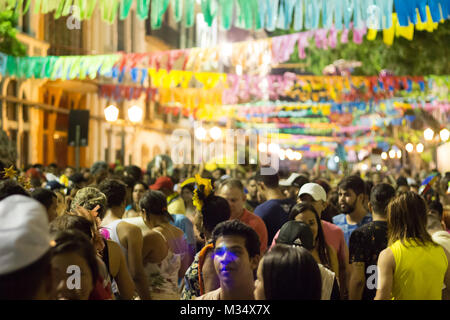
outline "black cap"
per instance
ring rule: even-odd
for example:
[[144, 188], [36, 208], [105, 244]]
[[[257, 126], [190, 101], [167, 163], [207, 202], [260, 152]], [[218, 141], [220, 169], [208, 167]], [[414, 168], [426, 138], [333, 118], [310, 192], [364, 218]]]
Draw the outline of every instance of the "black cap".
[[275, 243], [281, 244], [294, 245], [298, 245], [303, 247], [308, 250], [312, 250], [314, 247], [313, 242], [313, 235], [311, 230], [309, 226], [302, 222], [298, 221], [288, 221], [281, 227], [279, 235]]

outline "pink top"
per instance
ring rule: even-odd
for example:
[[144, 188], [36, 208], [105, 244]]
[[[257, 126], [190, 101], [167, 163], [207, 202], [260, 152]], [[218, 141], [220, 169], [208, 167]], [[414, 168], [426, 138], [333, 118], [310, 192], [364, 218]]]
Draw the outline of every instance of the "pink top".
[[[349, 255], [348, 248], [345, 241], [343, 231], [337, 226], [333, 224], [323, 220], [321, 220], [325, 239], [326, 243], [332, 247], [336, 250], [340, 266], [344, 266], [349, 259]], [[278, 237], [280, 231], [278, 231], [274, 237], [273, 241], [270, 248], [272, 248], [276, 244], [276, 240]]]

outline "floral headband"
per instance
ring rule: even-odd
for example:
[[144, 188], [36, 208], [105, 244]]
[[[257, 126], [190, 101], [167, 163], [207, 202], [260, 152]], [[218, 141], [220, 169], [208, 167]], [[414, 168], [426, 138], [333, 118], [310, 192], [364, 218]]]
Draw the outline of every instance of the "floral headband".
[[213, 190], [212, 186], [211, 181], [210, 179], [202, 178], [199, 174], [195, 174], [195, 181], [197, 185], [196, 189], [194, 190], [193, 203], [195, 207], [196, 207], [198, 211], [201, 211], [204, 204], [203, 200], [200, 199], [198, 193], [199, 189], [202, 187], [205, 197], [207, 197], [211, 194]]

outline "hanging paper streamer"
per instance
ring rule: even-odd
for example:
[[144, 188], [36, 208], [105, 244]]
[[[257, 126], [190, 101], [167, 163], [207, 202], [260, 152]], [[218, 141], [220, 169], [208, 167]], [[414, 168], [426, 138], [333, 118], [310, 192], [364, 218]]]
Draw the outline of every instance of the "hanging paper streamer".
[[133, 2], [133, 0], [122, 0], [122, 1], [120, 4], [120, 19], [123, 20], [127, 17], [131, 8], [131, 6]]
[[174, 14], [175, 20], [177, 23], [181, 21], [183, 16], [183, 5], [184, 1], [182, 0], [171, 0], [171, 5], [174, 11]]
[[[399, 14], [395, 13], [392, 14], [392, 22], [390, 28], [383, 29], [383, 39], [384, 43], [388, 45], [392, 45], [395, 37], [399, 37], [401, 36], [409, 40], [413, 40], [414, 34], [414, 28], [420, 31], [425, 30], [431, 32], [438, 28], [438, 22], [433, 22], [431, 11], [429, 5], [423, 8], [423, 12], [421, 14], [418, 10], [415, 14], [416, 16], [415, 24], [411, 23], [404, 25], [401, 24], [399, 18]], [[367, 35], [367, 39], [371, 41], [375, 40], [378, 31], [374, 29], [370, 29]], [[405, 17], [402, 18], [406, 19]]]

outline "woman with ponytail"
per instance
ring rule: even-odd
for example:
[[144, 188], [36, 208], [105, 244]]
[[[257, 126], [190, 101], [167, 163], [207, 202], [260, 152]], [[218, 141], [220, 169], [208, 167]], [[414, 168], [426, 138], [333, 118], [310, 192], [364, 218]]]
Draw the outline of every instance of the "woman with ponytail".
[[186, 300], [193, 299], [213, 290], [219, 288], [219, 280], [216, 274], [212, 257], [213, 251], [213, 245], [211, 239], [213, 230], [217, 224], [230, 219], [230, 208], [226, 199], [214, 195], [211, 180], [202, 178], [196, 174], [196, 188], [194, 191], [193, 203], [196, 208], [195, 221], [195, 226], [199, 232], [205, 244], [203, 248], [196, 255], [194, 261], [188, 269], [184, 278], [181, 299]]

